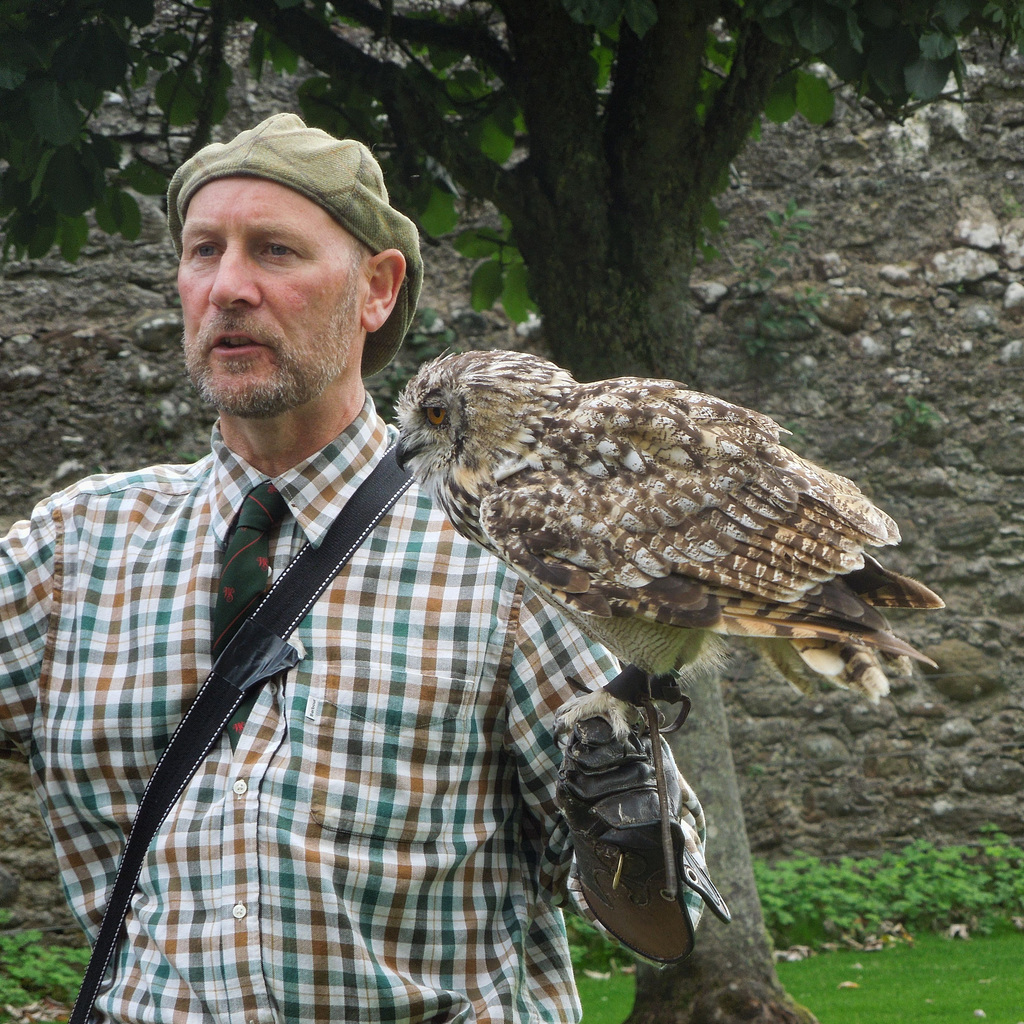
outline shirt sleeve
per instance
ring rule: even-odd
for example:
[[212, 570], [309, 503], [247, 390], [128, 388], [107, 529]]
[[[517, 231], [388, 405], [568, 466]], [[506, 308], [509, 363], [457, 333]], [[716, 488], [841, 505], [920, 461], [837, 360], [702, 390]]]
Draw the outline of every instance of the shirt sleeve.
[[[563, 754], [554, 735], [554, 716], [565, 702], [582, 690], [599, 689], [619, 671], [618, 663], [603, 647], [587, 639], [580, 630], [527, 588], [521, 603], [517, 635], [511, 661], [508, 703], [508, 743], [517, 768], [524, 811], [523, 859], [539, 898], [552, 905], [576, 912], [601, 927], [590, 910], [577, 881], [571, 833], [558, 808], [555, 797], [555, 785]], [[703, 865], [706, 841], [705, 815], [696, 794], [679, 772], [668, 744], [662, 739], [665, 767], [678, 775], [683, 804], [680, 820], [687, 848]], [[687, 889], [682, 895], [694, 928], [702, 915], [703, 902], [697, 893]]]
[[54, 514], [45, 504], [37, 509], [31, 520], [18, 522], [0, 542], [0, 757], [27, 757], [37, 701], [39, 679], [43, 668], [54, 583], [54, 558], [57, 532]]

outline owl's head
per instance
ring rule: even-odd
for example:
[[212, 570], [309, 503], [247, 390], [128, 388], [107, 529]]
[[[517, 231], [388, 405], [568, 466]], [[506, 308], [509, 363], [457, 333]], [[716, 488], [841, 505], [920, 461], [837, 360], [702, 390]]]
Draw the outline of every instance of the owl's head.
[[455, 502], [464, 515], [495, 482], [530, 464], [530, 452], [545, 419], [575, 383], [569, 374], [552, 363], [527, 353], [510, 351], [472, 352], [441, 357], [423, 366], [402, 393], [397, 406], [397, 420], [401, 432], [398, 457], [452, 518]]

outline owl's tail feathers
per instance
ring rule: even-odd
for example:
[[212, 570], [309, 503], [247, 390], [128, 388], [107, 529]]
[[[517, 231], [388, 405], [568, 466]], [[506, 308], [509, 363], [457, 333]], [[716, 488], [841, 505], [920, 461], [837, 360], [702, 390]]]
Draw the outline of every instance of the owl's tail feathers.
[[863, 567], [807, 589], [798, 600], [757, 605], [744, 596], [721, 599], [723, 632], [741, 636], [800, 691], [811, 694], [822, 677], [840, 687], [856, 690], [875, 703], [890, 690], [888, 675], [909, 675], [911, 659], [934, 665], [932, 661], [893, 633], [879, 608], [937, 609], [945, 606], [941, 598], [921, 583], [887, 569], [865, 552]]
[[859, 692], [874, 704], [890, 690], [889, 676], [883, 665], [893, 674], [899, 676], [909, 675], [911, 658], [933, 664], [930, 660], [899, 639], [888, 634], [885, 648], [869, 646], [846, 639], [837, 641], [825, 639], [749, 638], [748, 643], [780, 672], [785, 679], [804, 694], [811, 694], [822, 677], [837, 686]]
[[945, 607], [943, 600], [925, 585], [911, 578], [887, 569], [865, 552], [863, 568], [845, 574], [840, 579], [854, 594], [870, 606], [882, 608], [938, 609]]

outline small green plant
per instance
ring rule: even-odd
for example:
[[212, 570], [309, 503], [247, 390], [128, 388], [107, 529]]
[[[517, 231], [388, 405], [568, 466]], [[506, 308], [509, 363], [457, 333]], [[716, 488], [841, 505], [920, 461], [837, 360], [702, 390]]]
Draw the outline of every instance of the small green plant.
[[893, 442], [904, 439], [916, 443], [922, 443], [933, 437], [943, 421], [941, 416], [928, 404], [908, 394], [904, 399], [904, 408], [896, 412], [892, 418], [892, 434], [888, 441]]
[[739, 283], [738, 294], [748, 300], [749, 312], [739, 323], [739, 332], [749, 357], [756, 363], [780, 363], [784, 357], [779, 345], [785, 341], [811, 337], [818, 330], [819, 322], [816, 310], [822, 300], [821, 292], [809, 286], [793, 290], [789, 295], [778, 294], [775, 289], [781, 277], [792, 270], [794, 258], [802, 250], [806, 236], [813, 228], [811, 211], [799, 207], [792, 199], [783, 211], [767, 211], [768, 239], [748, 238], [743, 242], [752, 254], [746, 278]]
[[897, 853], [887, 853], [878, 858], [842, 858], [838, 863], [823, 863], [819, 858], [802, 855], [770, 865], [758, 860], [754, 866], [765, 922], [777, 946], [786, 947], [796, 944], [814, 946], [843, 936], [857, 939], [880, 934], [895, 925], [921, 929], [943, 928], [955, 923], [968, 923], [972, 930], [988, 931], [999, 921], [1024, 915], [1024, 851], [1011, 845], [1004, 834], [989, 829], [980, 845], [938, 848], [927, 841], [917, 841]]
[[[0, 933], [0, 1007], [22, 1007], [46, 998], [69, 1004], [74, 1000], [90, 956], [88, 948], [44, 944], [42, 933], [36, 930], [14, 930]], [[10, 921], [9, 912], [0, 912], [0, 929]], [[0, 1022], [9, 1018], [0, 1010]]]

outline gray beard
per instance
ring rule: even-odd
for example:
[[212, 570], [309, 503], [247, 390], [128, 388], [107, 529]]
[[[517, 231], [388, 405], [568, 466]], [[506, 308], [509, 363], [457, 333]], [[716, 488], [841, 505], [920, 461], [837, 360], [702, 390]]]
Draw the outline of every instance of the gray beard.
[[[329, 325], [323, 344], [311, 355], [298, 358], [289, 351], [286, 338], [271, 336], [249, 324], [244, 314], [222, 314], [200, 335], [194, 348], [185, 347], [186, 371], [193, 385], [204, 400], [220, 411], [239, 418], [269, 419], [313, 401], [347, 368], [352, 348], [352, 326], [353, 302], [338, 310]], [[210, 364], [202, 357], [207, 341], [222, 331], [235, 331], [249, 335], [273, 348], [277, 365], [274, 376], [268, 380], [253, 382], [237, 387], [215, 379]], [[250, 362], [238, 360], [231, 365], [240, 380], [250, 369]]]

